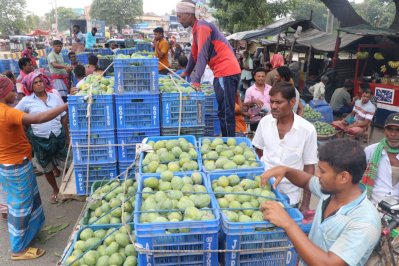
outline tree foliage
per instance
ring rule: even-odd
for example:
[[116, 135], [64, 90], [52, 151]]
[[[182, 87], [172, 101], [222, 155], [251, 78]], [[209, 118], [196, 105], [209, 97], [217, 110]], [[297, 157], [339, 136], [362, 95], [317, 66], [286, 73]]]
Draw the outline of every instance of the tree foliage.
[[[58, 18], [58, 31], [65, 31], [69, 29], [70, 27], [70, 20], [78, 19], [79, 15], [74, 12], [72, 8], [59, 7], [57, 8]], [[48, 28], [51, 28], [51, 25], [55, 23], [55, 10], [51, 10], [50, 12], [45, 14], [44, 16], [46, 19], [46, 24]]]
[[393, 1], [387, 0], [388, 1], [380, 0], [366, 0], [362, 3], [358, 3], [352, 4], [356, 12], [366, 20], [370, 24], [377, 27], [388, 28], [390, 27], [394, 19], [395, 15], [395, 5]]
[[292, 11], [292, 15], [297, 19], [308, 19], [312, 16], [312, 22], [324, 30], [326, 28], [327, 12], [327, 8], [321, 1], [317, 0], [295, 0], [295, 2]]
[[294, 0], [257, 1], [249, 0], [211, 0], [209, 5], [217, 9], [215, 16], [217, 18], [220, 25], [223, 29], [231, 32], [235, 32], [253, 29], [264, 26], [272, 22], [277, 17], [287, 15], [292, 8]]
[[25, 28], [24, 16], [24, 11], [26, 7], [26, 0], [0, 0], [0, 30], [1, 34], [11, 35], [14, 34], [20, 34]]
[[105, 20], [107, 25], [115, 25], [118, 29], [119, 33], [125, 25], [129, 24], [133, 24], [139, 16], [143, 14], [143, 0], [115, 0], [111, 1], [107, 0], [94, 0], [91, 6], [90, 12], [90, 16], [95, 19]]
[[40, 17], [34, 14], [28, 14], [25, 18], [26, 30], [29, 32], [36, 29], [41, 28], [41, 21]]

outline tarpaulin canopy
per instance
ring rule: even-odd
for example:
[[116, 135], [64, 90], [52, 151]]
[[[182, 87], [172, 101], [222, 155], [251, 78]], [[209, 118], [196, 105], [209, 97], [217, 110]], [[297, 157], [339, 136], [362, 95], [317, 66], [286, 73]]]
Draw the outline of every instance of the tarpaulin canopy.
[[32, 36], [48, 36], [50, 33], [50, 31], [46, 31], [38, 29], [37, 29], [33, 31], [32, 31], [27, 35]]
[[399, 37], [399, 32], [392, 29], [384, 28], [376, 28], [366, 24], [362, 24], [354, 26], [341, 28], [338, 30], [344, 32], [351, 34], [365, 36], [376, 36], [395, 37]]
[[296, 20], [291, 17], [287, 17], [276, 21], [268, 25], [261, 29], [246, 31], [235, 33], [227, 37], [228, 40], [246, 40], [275, 35], [285, 31], [289, 28], [293, 28], [295, 29], [300, 25], [304, 31], [311, 28], [315, 29], [319, 29], [314, 23], [309, 20], [303, 19]]

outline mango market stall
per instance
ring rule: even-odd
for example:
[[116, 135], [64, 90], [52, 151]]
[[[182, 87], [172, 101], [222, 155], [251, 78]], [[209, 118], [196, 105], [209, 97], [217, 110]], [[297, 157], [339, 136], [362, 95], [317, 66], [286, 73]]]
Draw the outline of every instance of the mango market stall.
[[[249, 138], [220, 138], [220, 132], [206, 130], [208, 121], [212, 123], [209, 127], [215, 130], [214, 119], [217, 108], [214, 93], [209, 84], [203, 86], [204, 92], [196, 92], [186, 83], [168, 76], [160, 78], [158, 74], [158, 59], [146, 55], [134, 54], [133, 56], [119, 55], [114, 60], [114, 77], [108, 78], [90, 76], [77, 96], [68, 96], [71, 140], [77, 194], [87, 196], [86, 204], [60, 262], [61, 265], [216, 265], [227, 265], [245, 263], [253, 265], [274, 264], [297, 265], [297, 254], [284, 231], [263, 220], [259, 207], [264, 200], [279, 201], [299, 225], [304, 217], [298, 209], [291, 208], [284, 197], [270, 185], [260, 188], [260, 175], [264, 170], [264, 165], [259, 159]], [[112, 86], [116, 93], [110, 94]]]

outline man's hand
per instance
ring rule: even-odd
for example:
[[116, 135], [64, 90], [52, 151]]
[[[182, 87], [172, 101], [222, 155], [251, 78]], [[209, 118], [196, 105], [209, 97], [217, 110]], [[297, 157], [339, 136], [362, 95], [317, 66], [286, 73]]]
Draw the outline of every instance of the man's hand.
[[287, 213], [279, 202], [273, 201], [265, 201], [260, 205], [260, 210], [263, 214], [264, 218], [265, 219], [269, 221], [276, 226], [281, 228], [285, 230], [290, 227], [290, 225], [294, 222]]
[[284, 166], [276, 166], [278, 167], [274, 167], [268, 170], [261, 175], [261, 187], [264, 187], [267, 183], [268, 181], [271, 177], [275, 177], [276, 179], [273, 185], [273, 187], [275, 190], [277, 186], [285, 176], [287, 171], [288, 167]]
[[195, 84], [193, 83], [192, 85], [193, 89], [197, 90], [195, 91], [201, 92], [200, 84]]
[[70, 90], [70, 95], [74, 95], [78, 93], [79, 89], [75, 87], [72, 87]]
[[71, 72], [72, 71], [72, 67], [66, 65], [65, 68], [65, 69], [67, 72]]

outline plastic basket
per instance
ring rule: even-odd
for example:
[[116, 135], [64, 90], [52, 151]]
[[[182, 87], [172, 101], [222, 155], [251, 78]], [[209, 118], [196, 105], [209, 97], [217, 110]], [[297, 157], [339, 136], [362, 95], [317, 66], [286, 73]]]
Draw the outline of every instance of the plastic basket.
[[220, 136], [221, 134], [221, 130], [220, 121], [218, 117], [219, 116], [210, 116], [206, 115], [205, 118], [205, 126], [206, 124], [205, 131], [205, 136], [212, 136], [210, 137], [216, 136]]
[[205, 111], [206, 115], [217, 115], [218, 111], [218, 104], [215, 93], [210, 95], [205, 95]]
[[[216, 252], [205, 252], [202, 250], [218, 250], [218, 245], [219, 214], [216, 208], [217, 202], [213, 195], [210, 195], [211, 199], [211, 209], [216, 219], [205, 221], [187, 221], [159, 223], [140, 223], [140, 214], [142, 199], [142, 195], [139, 193], [136, 202], [134, 221], [137, 243], [147, 250], [167, 250], [170, 252], [164, 253], [139, 253], [139, 265], [155, 265], [217, 265], [218, 255]], [[171, 233], [169, 230], [183, 229], [187, 229], [188, 233]], [[139, 182], [139, 192], [143, 190], [143, 180], [149, 177], [142, 177]], [[205, 187], [210, 187], [208, 179], [201, 173]], [[174, 253], [174, 251], [184, 251], [188, 252], [180, 253]], [[174, 174], [178, 176], [184, 176], [184, 174]], [[159, 175], [154, 177], [159, 178]], [[208, 194], [210, 192], [207, 188]]]
[[321, 106], [314, 108], [314, 110], [320, 112], [322, 115], [322, 121], [328, 123], [332, 123], [334, 119], [332, 107], [328, 105], [326, 106]]
[[313, 109], [317, 107], [324, 106], [329, 106], [329, 104], [324, 100], [312, 100], [309, 102], [309, 106]]
[[42, 57], [40, 58], [39, 59], [39, 66], [42, 67], [45, 65], [49, 65], [48, 64], [47, 58], [43, 57]]
[[[87, 226], [82, 228], [78, 231], [74, 233], [71, 245], [68, 245], [64, 252], [64, 255], [62, 256], [63, 260], [61, 261], [61, 265], [64, 266], [69, 266], [66, 261], [71, 255], [75, 244], [78, 240], [82, 231], [87, 228], [91, 228], [94, 232], [95, 231], [102, 229], [107, 230], [111, 228], [115, 228], [115, 230], [119, 229], [120, 227], [120, 225], [102, 225], [100, 226], [94, 226], [96, 227], [91, 226]], [[98, 244], [99, 246], [102, 242]], [[133, 229], [134, 229], [133, 225], [132, 228]], [[106, 236], [105, 239], [107, 236], [106, 234]]]
[[[91, 104], [90, 123], [90, 128], [93, 130], [113, 130], [115, 127], [114, 102], [113, 95], [92, 95], [93, 103]], [[68, 96], [68, 110], [70, 127], [71, 131], [82, 130], [87, 131], [88, 127], [88, 120], [87, 116], [88, 106], [88, 101], [85, 96]]]
[[[233, 138], [236, 140], [236, 145], [238, 145], [241, 143], [246, 143], [247, 146], [252, 149], [254, 153], [256, 158], [255, 160], [258, 165], [257, 167], [245, 168], [241, 168], [225, 170], [218, 169], [218, 170], [209, 171], [204, 168], [205, 159], [200, 158], [201, 170], [202, 168], [204, 172], [209, 173], [219, 173], [228, 172], [233, 170], [236, 172], [246, 172], [251, 171], [249, 172], [258, 171], [264, 171], [264, 167], [265, 167], [263, 162], [259, 160], [259, 158], [254, 149], [251, 142], [248, 138], [242, 137], [237, 137]], [[202, 145], [202, 141], [205, 139], [209, 139], [212, 141], [216, 138], [214, 137], [205, 137], [199, 139], [199, 149], [201, 149]], [[222, 137], [221, 139], [226, 143], [229, 138], [230, 137]]]
[[181, 117], [180, 126], [201, 126], [205, 125], [205, 97], [204, 93], [200, 92], [195, 93], [182, 93], [181, 102], [182, 100], [181, 109], [180, 106], [180, 93], [166, 93], [161, 94], [161, 115], [162, 119], [161, 122], [161, 126], [164, 127], [179, 126], [179, 113], [181, 113]]
[[[220, 256], [220, 262], [224, 265], [296, 265], [297, 254], [286, 234], [282, 229], [273, 227], [275, 226], [268, 221], [260, 222], [249, 222], [245, 223], [239, 222], [229, 222], [223, 213], [221, 215], [222, 228], [220, 236], [220, 248], [230, 250], [244, 250], [239, 252], [227, 252]], [[302, 222], [303, 216], [298, 209], [291, 208], [282, 194], [279, 191], [271, 189], [275, 194], [277, 199], [285, 206], [286, 210], [292, 219], [299, 224]], [[235, 174], [242, 178], [254, 179], [254, 177], [263, 173], [263, 171], [254, 171], [247, 173], [228, 172], [208, 175], [210, 183], [220, 177]], [[261, 249], [270, 249], [263, 251]], [[271, 187], [273, 182], [270, 182]], [[220, 209], [219, 203], [218, 208]], [[278, 250], [273, 250], [275, 248]]]
[[89, 63], [88, 59], [89, 55], [94, 55], [94, 53], [77, 53], [76, 56], [76, 60], [80, 63], [84, 65], [87, 65]]
[[127, 129], [123, 130], [117, 130], [117, 140], [118, 144], [129, 144], [126, 146], [118, 146], [118, 158], [119, 162], [134, 162], [136, 155], [136, 146], [132, 146], [131, 144], [141, 143], [144, 138], [151, 136], [159, 136], [160, 133], [159, 129], [138, 129], [134, 130]]
[[139, 51], [153, 51], [152, 44], [147, 42], [138, 42], [136, 45], [136, 50]]
[[158, 59], [155, 58], [147, 59], [136, 58], [132, 59], [124, 59], [114, 58], [114, 65], [115, 87], [118, 93], [159, 93], [158, 82]]
[[[152, 141], [156, 142], [160, 140], [169, 140], [183, 138], [194, 145], [194, 147], [197, 151], [198, 157], [196, 161], [198, 164], [198, 168], [200, 168], [196, 171], [201, 171], [200, 158], [201, 156], [199, 151], [197, 148], [197, 142], [195, 137], [191, 135], [183, 135], [179, 136], [173, 135], [175, 136], [164, 136], [148, 137], [146, 141], [143, 143], [149, 143], [147, 142]], [[142, 173], [142, 166], [143, 168], [142, 161], [143, 161], [146, 154], [147, 153], [142, 152], [140, 155], [139, 169], [139, 173], [143, 176], [148, 176], [148, 175], [152, 176], [156, 173]], [[184, 173], [186, 174], [190, 172], [178, 172], [180, 173]]]
[[[114, 179], [118, 176], [117, 165], [116, 163], [109, 163], [105, 164], [93, 164], [89, 165], [89, 188], [96, 181], [101, 181]], [[75, 174], [76, 192], [79, 195], [86, 195], [87, 192], [90, 192], [90, 188], [86, 193], [86, 187], [87, 179], [86, 181], [87, 173], [87, 164], [75, 164], [74, 167]]]
[[108, 67], [111, 63], [112, 65], [113, 59], [107, 58], [99, 58], [98, 63], [99, 67], [103, 70], [104, 70], [108, 68], [107, 73], [113, 73], [114, 71], [114, 67], [113, 65], [110, 67], [109, 68]]
[[[105, 130], [103, 131], [91, 131], [89, 136], [88, 132], [80, 131], [71, 131], [72, 147], [74, 163], [76, 164], [93, 163], [108, 163], [117, 161], [116, 144], [115, 132], [112, 130]], [[109, 146], [95, 147], [95, 145], [111, 145]], [[89, 150], [88, 143], [89, 145], [89, 137], [90, 139], [90, 155], [88, 154]]]
[[159, 94], [151, 94], [147, 95], [141, 94], [124, 94], [122, 95], [116, 95], [115, 99], [116, 119], [117, 129], [127, 129], [127, 128], [144, 130], [142, 129], [159, 129], [159, 118], [160, 114], [159, 107]]
[[[192, 135], [196, 137], [197, 138], [203, 137], [205, 134], [205, 127], [203, 126], [193, 126], [191, 127], [181, 127], [180, 130], [180, 135]], [[178, 127], [161, 127], [161, 135], [164, 136], [177, 136], [179, 132], [178, 129]]]

